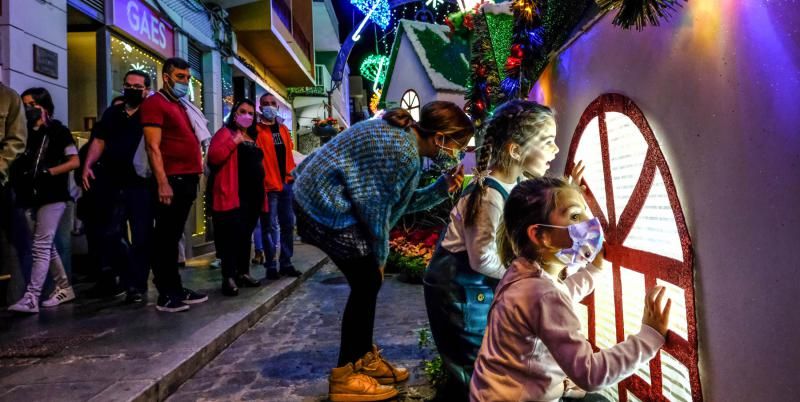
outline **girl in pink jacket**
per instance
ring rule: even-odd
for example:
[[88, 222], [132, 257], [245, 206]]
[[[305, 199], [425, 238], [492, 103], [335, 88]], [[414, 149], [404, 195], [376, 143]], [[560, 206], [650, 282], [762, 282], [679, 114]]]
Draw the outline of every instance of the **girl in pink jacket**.
[[[486, 331], [476, 362], [470, 386], [470, 401], [557, 401], [563, 397], [582, 399], [587, 391], [596, 391], [612, 385], [633, 374], [636, 368], [652, 359], [664, 343], [668, 325], [671, 300], [664, 302], [665, 287], [656, 286], [647, 293], [641, 331], [609, 349], [594, 352], [590, 343], [580, 332], [580, 322], [572, 306], [594, 290], [594, 276], [602, 271], [602, 230], [597, 219], [590, 219], [588, 208], [579, 188], [561, 179], [542, 177], [520, 183], [511, 193], [504, 209], [505, 235], [500, 251], [502, 260], [513, 261], [497, 288]], [[566, 268], [582, 266], [576, 273], [563, 279]]]

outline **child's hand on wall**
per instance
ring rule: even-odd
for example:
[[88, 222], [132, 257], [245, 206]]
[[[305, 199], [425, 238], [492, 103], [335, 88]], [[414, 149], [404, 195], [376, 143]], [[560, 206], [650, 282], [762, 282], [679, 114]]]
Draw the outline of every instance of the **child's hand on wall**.
[[666, 288], [662, 286], [656, 286], [649, 290], [645, 298], [645, 305], [642, 323], [655, 329], [665, 337], [669, 329], [669, 319], [671, 307], [671, 299], [667, 299], [665, 305], [663, 302], [666, 292]]

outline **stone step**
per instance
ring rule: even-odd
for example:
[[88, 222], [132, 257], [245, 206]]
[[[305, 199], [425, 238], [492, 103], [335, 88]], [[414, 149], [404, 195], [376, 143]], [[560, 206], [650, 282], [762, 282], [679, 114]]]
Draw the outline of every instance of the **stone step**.
[[[297, 245], [293, 262], [304, 274], [300, 277], [268, 281], [260, 289], [241, 288], [239, 297], [224, 297], [219, 291], [220, 275], [219, 270], [189, 266], [181, 272], [186, 287], [209, 293], [209, 301], [192, 307], [187, 313], [161, 313], [154, 310], [155, 291], [151, 290], [148, 306], [123, 305], [121, 300], [111, 301], [83, 300], [43, 311], [38, 315], [20, 317], [3, 311], [0, 315], [0, 401], [17, 401], [21, 400], [140, 401], [163, 400], [259, 320], [323, 265], [328, 260], [324, 253], [308, 245]], [[254, 277], [264, 277], [264, 268], [252, 267]]]

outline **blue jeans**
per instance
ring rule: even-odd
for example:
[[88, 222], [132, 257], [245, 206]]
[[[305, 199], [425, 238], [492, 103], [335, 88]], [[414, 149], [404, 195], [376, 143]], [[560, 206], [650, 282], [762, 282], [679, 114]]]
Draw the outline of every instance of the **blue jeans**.
[[[293, 267], [291, 260], [293, 252], [295, 218], [292, 205], [293, 199], [292, 183], [285, 184], [282, 191], [267, 192], [269, 207], [269, 212], [261, 215], [261, 228], [264, 241], [265, 262], [264, 266], [269, 269], [279, 267], [284, 270]], [[279, 261], [275, 260], [279, 251]]]

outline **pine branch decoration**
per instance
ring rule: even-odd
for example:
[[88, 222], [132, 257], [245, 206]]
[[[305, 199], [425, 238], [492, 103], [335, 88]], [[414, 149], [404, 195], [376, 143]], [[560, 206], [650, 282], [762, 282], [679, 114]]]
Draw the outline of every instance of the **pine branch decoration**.
[[473, 26], [473, 38], [471, 49], [470, 75], [466, 109], [470, 114], [476, 127], [481, 128], [489, 112], [493, 109], [493, 105], [502, 102], [504, 96], [499, 90], [499, 77], [490, 34], [484, 13], [481, 10], [473, 15], [471, 19]]
[[533, 74], [536, 61], [541, 58], [544, 44], [543, 38], [544, 30], [542, 15], [546, 2], [534, 0], [514, 0], [511, 6], [514, 18], [511, 52], [505, 64], [506, 77], [501, 84], [501, 89], [508, 98], [525, 98], [536, 80]]
[[679, 0], [596, 0], [597, 5], [604, 11], [619, 9], [619, 10], [612, 23], [625, 29], [629, 29], [634, 25], [637, 31], [641, 31], [646, 25], [659, 26], [659, 19], [668, 19], [677, 7], [682, 7]]

